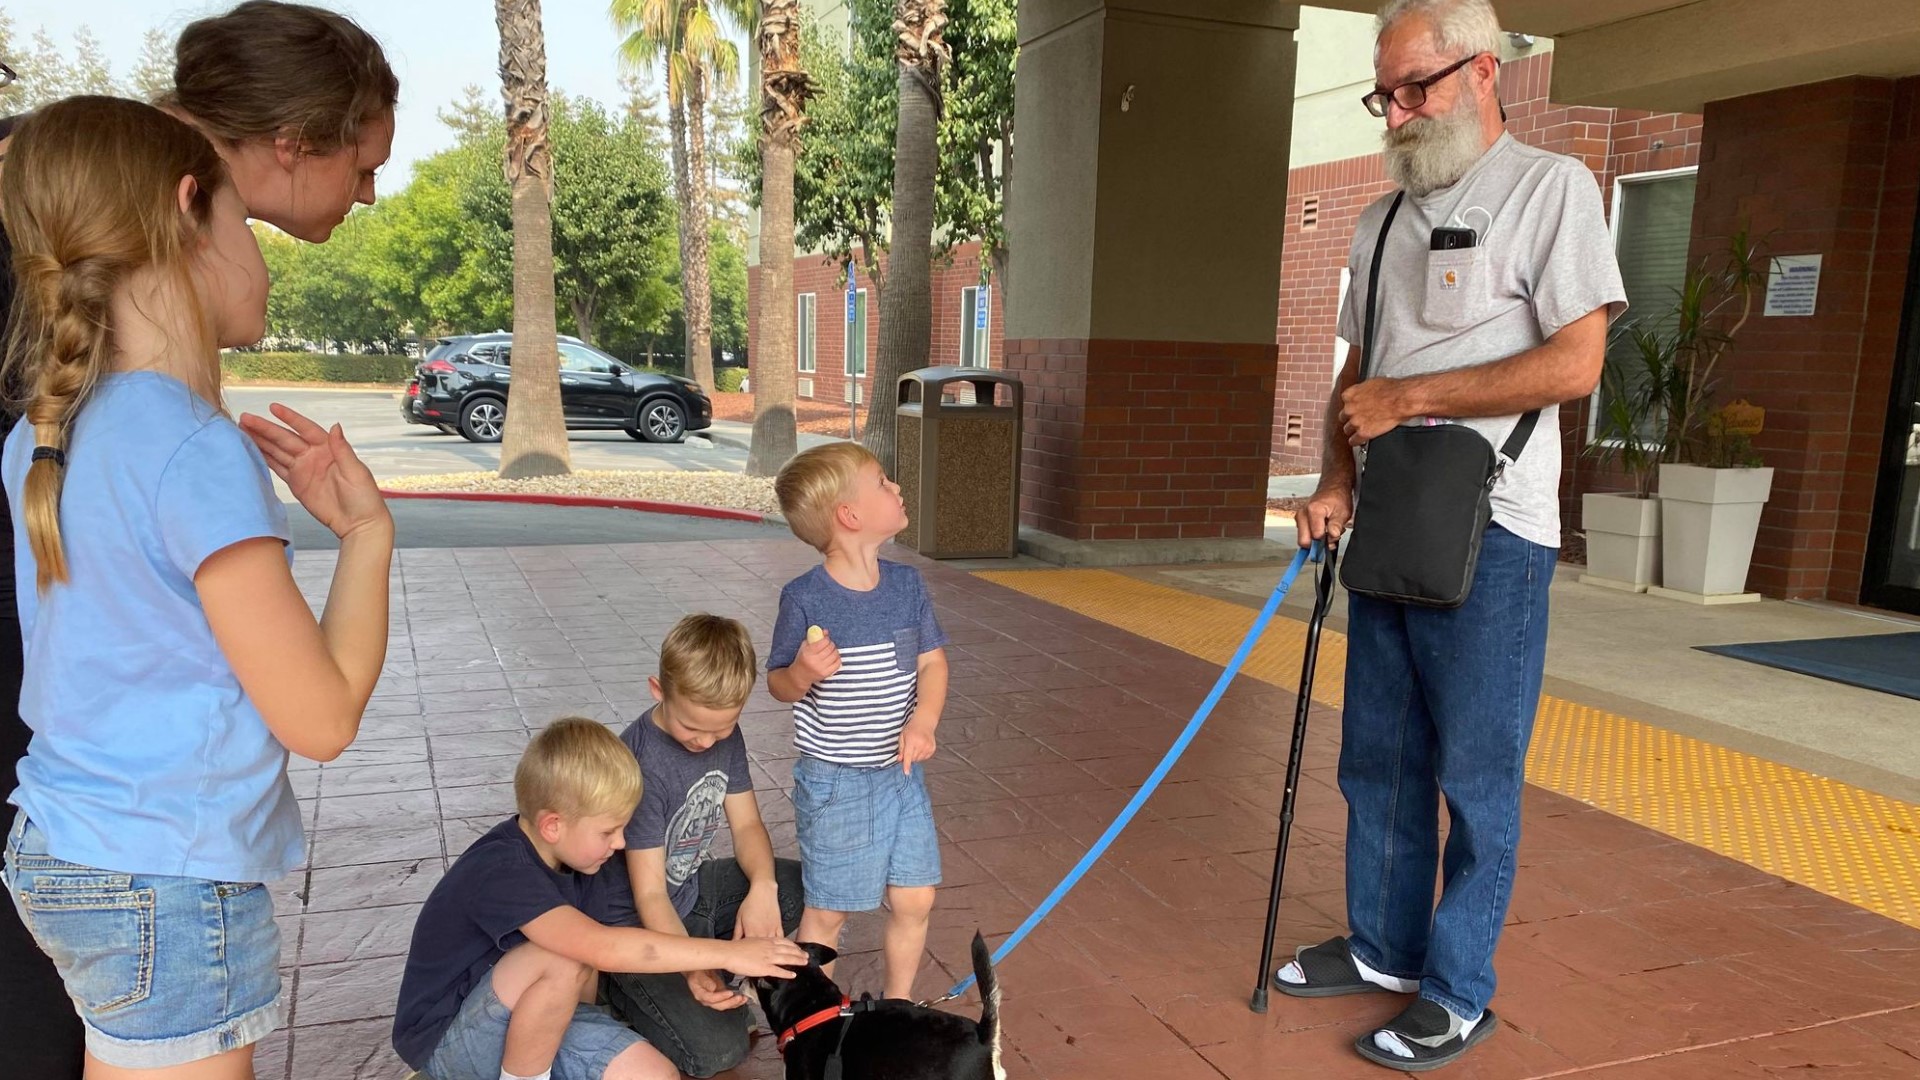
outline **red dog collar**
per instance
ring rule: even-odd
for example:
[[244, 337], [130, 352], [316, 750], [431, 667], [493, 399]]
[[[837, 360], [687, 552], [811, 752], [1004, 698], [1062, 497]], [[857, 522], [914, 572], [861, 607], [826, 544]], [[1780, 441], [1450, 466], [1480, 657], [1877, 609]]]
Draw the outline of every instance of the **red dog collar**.
[[781, 1034], [778, 1039], [777, 1048], [783, 1054], [790, 1043], [800, 1035], [836, 1019], [851, 1016], [851, 999], [843, 995], [841, 1003], [837, 1006], [822, 1010], [805, 1018]]

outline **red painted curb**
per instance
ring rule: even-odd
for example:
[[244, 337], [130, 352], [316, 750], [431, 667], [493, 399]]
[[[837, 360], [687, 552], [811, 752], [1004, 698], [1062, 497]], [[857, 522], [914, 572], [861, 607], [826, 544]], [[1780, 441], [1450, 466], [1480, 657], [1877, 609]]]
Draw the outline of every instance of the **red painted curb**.
[[382, 489], [383, 496], [390, 499], [429, 499], [575, 507], [606, 508], [756, 523], [764, 523], [767, 515], [749, 511], [660, 501], [557, 494], [519, 493], [404, 491]]

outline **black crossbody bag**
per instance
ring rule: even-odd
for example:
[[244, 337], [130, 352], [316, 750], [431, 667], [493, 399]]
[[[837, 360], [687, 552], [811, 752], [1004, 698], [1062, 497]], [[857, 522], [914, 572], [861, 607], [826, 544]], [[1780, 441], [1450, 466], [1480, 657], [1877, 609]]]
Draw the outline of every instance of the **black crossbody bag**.
[[[1362, 451], [1353, 524], [1340, 570], [1341, 583], [1351, 592], [1385, 601], [1449, 609], [1464, 604], [1472, 587], [1481, 543], [1491, 518], [1491, 492], [1507, 463], [1517, 458], [1538, 421], [1538, 409], [1524, 414], [1497, 455], [1487, 438], [1465, 425], [1401, 426], [1368, 442]], [[1360, 379], [1366, 379], [1373, 361], [1378, 284], [1387, 236], [1405, 194], [1401, 192], [1392, 203], [1380, 231], [1370, 272]]]

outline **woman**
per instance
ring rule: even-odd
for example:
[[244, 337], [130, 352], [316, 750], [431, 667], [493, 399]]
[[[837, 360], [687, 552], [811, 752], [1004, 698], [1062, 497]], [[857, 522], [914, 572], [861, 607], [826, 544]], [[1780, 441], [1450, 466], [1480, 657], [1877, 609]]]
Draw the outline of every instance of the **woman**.
[[[374, 202], [374, 175], [390, 154], [398, 83], [377, 41], [351, 21], [323, 9], [268, 0], [249, 0], [225, 14], [197, 21], [182, 31], [176, 50], [175, 87], [159, 104], [204, 132], [222, 156], [250, 216], [311, 242], [323, 242], [356, 204]], [[0, 1046], [7, 1047], [10, 1074], [66, 1080], [82, 1075], [82, 1028], [50, 963], [21, 926], [11, 904], [0, 904]], [[16, 713], [21, 670], [21, 637], [13, 585], [13, 529], [4, 501], [0, 503], [0, 553], [9, 572], [0, 574], [0, 789], [11, 794], [17, 764], [31, 735]], [[10, 310], [13, 284], [11, 252], [0, 235], [0, 311]], [[15, 807], [0, 803], [0, 829], [11, 830]], [[0, 159], [13, 123], [0, 120]], [[0, 417], [0, 437], [12, 428], [14, 416]]]

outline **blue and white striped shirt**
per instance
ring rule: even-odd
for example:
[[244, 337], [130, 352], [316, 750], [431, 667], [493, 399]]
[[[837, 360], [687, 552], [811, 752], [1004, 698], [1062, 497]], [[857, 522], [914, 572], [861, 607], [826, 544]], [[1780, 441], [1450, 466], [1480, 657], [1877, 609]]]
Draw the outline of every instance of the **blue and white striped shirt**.
[[794, 707], [797, 748], [806, 756], [837, 764], [878, 768], [897, 762], [899, 738], [917, 703], [918, 657], [947, 644], [920, 573], [912, 567], [882, 560], [879, 586], [863, 593], [837, 583], [821, 565], [789, 583], [783, 590], [768, 660], [769, 671], [791, 666], [812, 625], [822, 626], [841, 654], [841, 669], [834, 675], [817, 683]]

